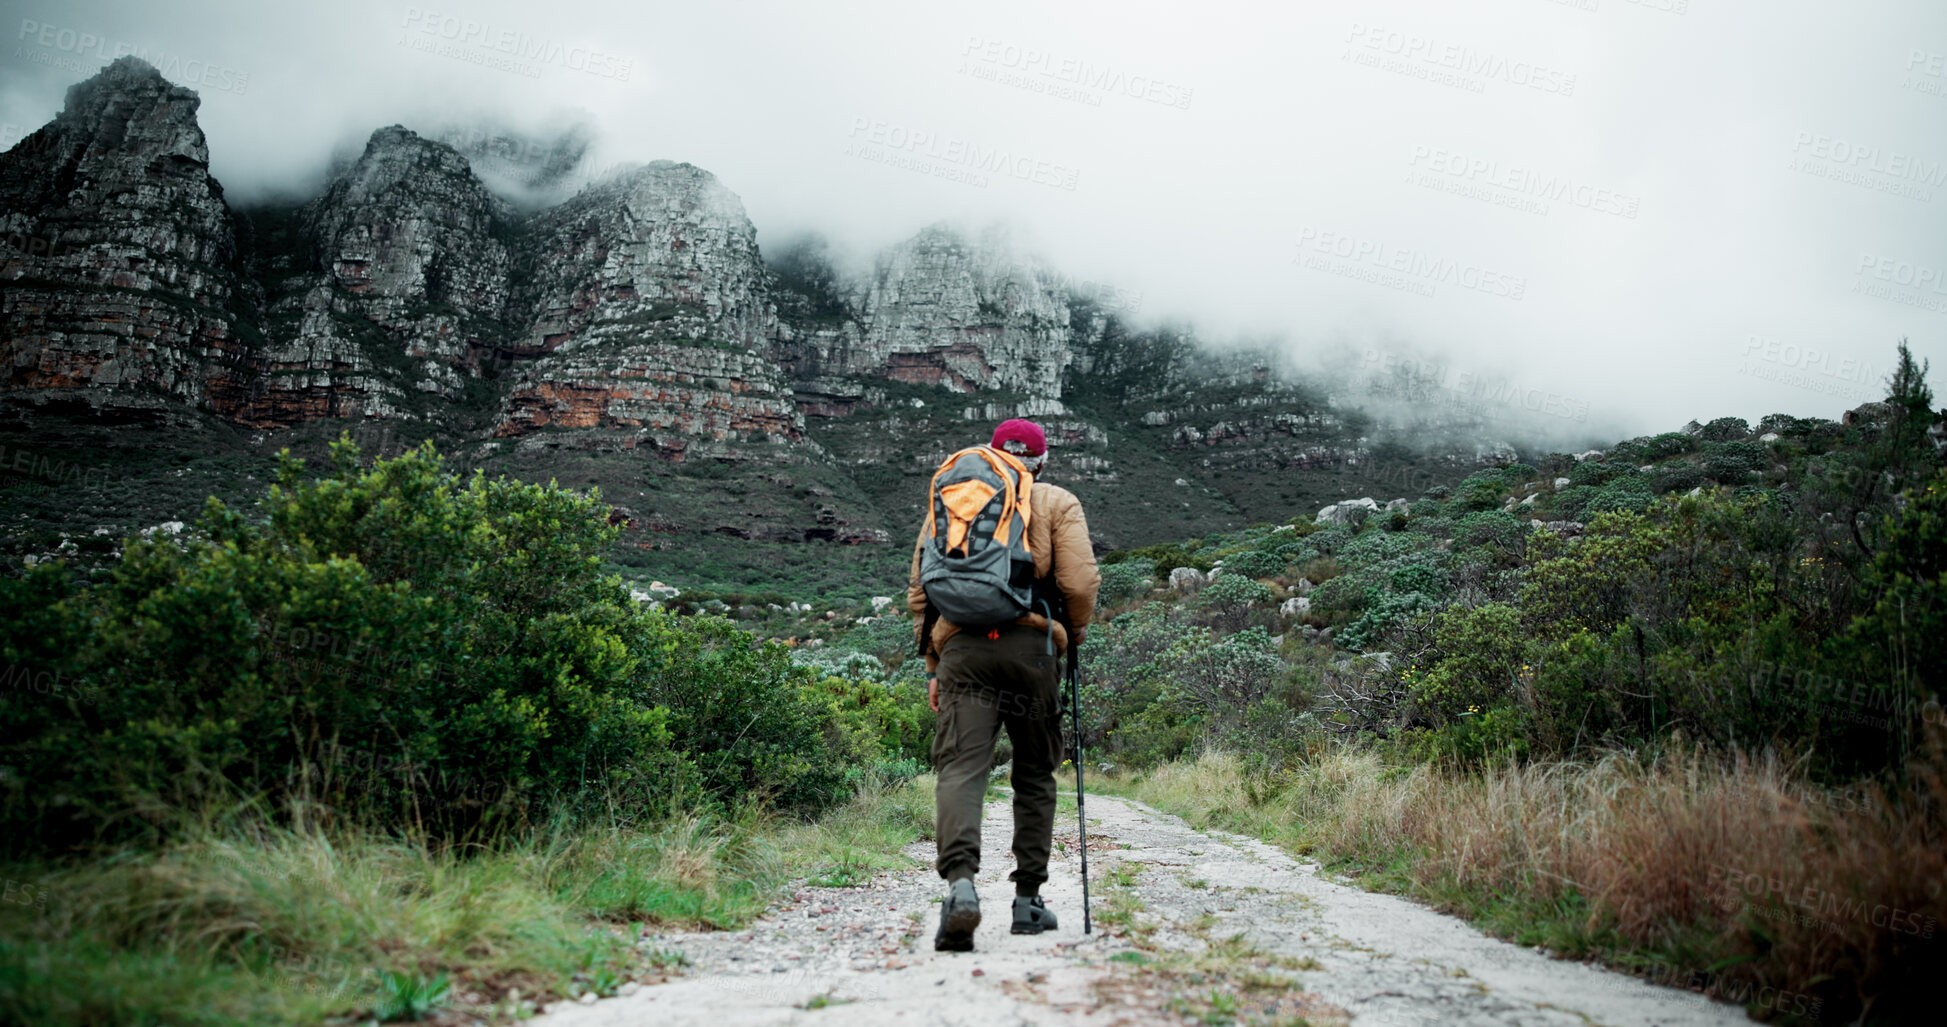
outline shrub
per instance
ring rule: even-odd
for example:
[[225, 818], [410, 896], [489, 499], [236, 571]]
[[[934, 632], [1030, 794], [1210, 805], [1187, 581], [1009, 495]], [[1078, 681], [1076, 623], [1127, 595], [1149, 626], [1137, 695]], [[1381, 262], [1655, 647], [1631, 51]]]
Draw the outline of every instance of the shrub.
[[95, 701], [0, 705], [0, 822], [14, 847], [66, 846], [172, 830], [174, 814], [244, 797], [277, 811], [298, 808], [465, 837], [596, 806], [666, 810], [701, 791], [728, 800], [756, 790], [808, 807], [831, 800], [838, 773], [821, 753], [821, 724], [794, 688], [803, 679], [779, 645], [760, 646], [722, 620], [678, 618], [636, 606], [621, 581], [598, 572], [613, 533], [598, 497], [503, 479], [455, 480], [430, 445], [361, 470], [354, 445], [334, 444], [329, 474], [315, 481], [286, 453], [258, 521], [211, 500], [192, 531], [159, 541], [134, 541], [100, 587], [82, 588], [54, 565], [0, 584], [0, 655], [15, 666], [89, 684]]
[[1584, 516], [1593, 516], [1612, 511], [1623, 510], [1643, 510], [1656, 499], [1648, 477], [1635, 473], [1615, 477], [1598, 489], [1589, 499], [1584, 508]]
[[1258, 550], [1249, 550], [1227, 557], [1223, 565], [1226, 577], [1235, 574], [1254, 579], [1272, 577], [1282, 573], [1291, 561], [1281, 552]]
[[1217, 625], [1225, 630], [1233, 631], [1242, 627], [1253, 607], [1269, 604], [1274, 598], [1272, 591], [1262, 583], [1237, 573], [1225, 573], [1202, 590], [1196, 598], [1196, 604], [1211, 611]]
[[1471, 713], [1476, 714], [1499, 703], [1515, 685], [1527, 663], [1519, 610], [1506, 603], [1488, 603], [1477, 607], [1452, 609], [1434, 618], [1435, 658], [1417, 664], [1403, 673], [1411, 697], [1423, 715], [1436, 725], [1449, 723]]
[[1454, 538], [1456, 545], [1475, 546], [1492, 545], [1510, 553], [1519, 554], [1522, 550], [1522, 540], [1531, 527], [1512, 514], [1497, 510], [1471, 514], [1461, 519], [1456, 526]]
[[1713, 479], [1721, 484], [1741, 485], [1746, 483], [1751, 472], [1770, 467], [1770, 457], [1762, 443], [1735, 441], [1708, 444], [1705, 448], [1704, 470]]
[[1357, 564], [1371, 564], [1407, 556], [1428, 546], [1429, 540], [1422, 536], [1377, 532], [1366, 532], [1346, 544], [1340, 551], [1340, 559]]
[[1311, 595], [1314, 606], [1322, 611], [1337, 611], [1356, 613], [1363, 611], [1372, 601], [1369, 587], [1355, 575], [1346, 574], [1334, 577], [1320, 585]]
[[1097, 600], [1099, 605], [1105, 607], [1147, 595], [1153, 585], [1156, 569], [1152, 561], [1142, 558], [1135, 558], [1102, 567]]
[[1499, 471], [1493, 468], [1474, 472], [1456, 487], [1451, 505], [1456, 511], [1465, 512], [1498, 508], [1501, 504], [1506, 487]]
[[1686, 462], [1669, 467], [1659, 468], [1652, 480], [1651, 488], [1654, 493], [1686, 492], [1711, 482], [1711, 477], [1700, 467]]
[[1577, 464], [1568, 474], [1571, 486], [1580, 485], [1599, 486], [1618, 476], [1635, 472], [1634, 468], [1624, 463], [1592, 459]]
[[1640, 462], [1653, 463], [1664, 461], [1696, 450], [1698, 443], [1696, 438], [1683, 432], [1671, 432], [1653, 436], [1648, 436], [1633, 440], [1628, 445], [1632, 457]]
[[1344, 648], [1359, 651], [1369, 651], [1383, 643], [1389, 632], [1414, 615], [1434, 609], [1438, 604], [1434, 597], [1417, 591], [1380, 593], [1361, 615], [1336, 636], [1335, 641]]
[[1704, 426], [1698, 436], [1708, 442], [1723, 442], [1743, 439], [1751, 433], [1748, 423], [1741, 418], [1728, 416], [1714, 419]]
[[1350, 527], [1339, 525], [1311, 535], [1306, 541], [1314, 552], [1320, 555], [1331, 555], [1337, 552], [1355, 537], [1355, 533]]

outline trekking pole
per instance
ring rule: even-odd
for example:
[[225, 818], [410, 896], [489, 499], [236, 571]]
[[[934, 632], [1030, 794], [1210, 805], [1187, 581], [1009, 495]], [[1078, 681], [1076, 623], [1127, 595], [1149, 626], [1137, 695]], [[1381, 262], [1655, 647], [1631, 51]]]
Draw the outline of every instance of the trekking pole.
[[1085, 934], [1092, 934], [1089, 892], [1084, 781], [1084, 761], [1082, 723], [1079, 689], [1080, 678], [1079, 643], [1069, 647], [1069, 678], [1071, 705], [1074, 727], [1075, 766], [1077, 783], [1077, 800]]

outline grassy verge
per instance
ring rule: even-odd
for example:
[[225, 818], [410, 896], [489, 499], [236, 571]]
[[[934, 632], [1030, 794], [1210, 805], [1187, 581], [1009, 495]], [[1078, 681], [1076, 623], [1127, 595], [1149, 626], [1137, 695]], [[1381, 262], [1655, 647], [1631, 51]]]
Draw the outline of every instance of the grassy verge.
[[1195, 823], [1249, 834], [1311, 856], [1370, 887], [1407, 894], [1469, 918], [1493, 933], [1569, 957], [1602, 959], [1663, 983], [1696, 988], [1746, 1004], [1756, 1014], [1804, 1021], [1910, 1022], [1932, 988], [1914, 969], [1943, 964], [1942, 920], [1947, 920], [1947, 789], [1936, 774], [1901, 795], [1870, 787], [1838, 795], [1805, 786], [1776, 763], [1673, 758], [1647, 764], [1622, 754], [1594, 762], [1507, 767], [1472, 775], [1384, 765], [1372, 752], [1335, 750], [1274, 780], [1252, 779], [1230, 756], [1214, 755], [1137, 775], [1091, 778], [1091, 786], [1138, 799]]
[[0, 906], [0, 1023], [211, 1025], [320, 1022], [333, 1018], [517, 1018], [549, 999], [613, 993], [630, 980], [652, 980], [673, 970], [680, 957], [641, 942], [645, 926], [731, 928], [760, 914], [788, 881], [804, 876], [823, 884], [854, 884], [878, 869], [905, 864], [899, 849], [932, 829], [931, 781], [866, 793], [815, 823], [787, 823], [753, 810], [727, 817], [699, 815], [647, 827], [618, 824], [546, 831], [490, 849], [438, 850], [413, 840], [359, 833], [319, 834], [258, 827], [203, 834], [158, 851], [117, 853], [79, 865], [4, 867], [8, 901]]

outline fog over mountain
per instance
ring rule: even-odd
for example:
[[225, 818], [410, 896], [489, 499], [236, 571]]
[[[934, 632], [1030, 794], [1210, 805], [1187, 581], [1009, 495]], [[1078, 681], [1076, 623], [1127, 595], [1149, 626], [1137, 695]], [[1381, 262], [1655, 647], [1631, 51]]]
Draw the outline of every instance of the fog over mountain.
[[902, 4], [471, 4], [13, 4], [0, 75], [0, 145], [33, 130], [58, 112], [66, 87], [129, 51], [200, 93], [213, 170], [233, 204], [317, 193], [334, 161], [356, 154], [374, 127], [397, 122], [470, 153], [483, 180], [515, 201], [547, 202], [614, 164], [667, 158], [707, 168], [741, 198], [768, 252], [809, 231], [859, 260], [941, 219], [975, 230], [1003, 222], [1015, 244], [1074, 277], [1110, 286], [1136, 319], [1185, 319], [1208, 341], [1277, 342], [1298, 366], [1427, 375], [1445, 390], [1502, 382], [1575, 429], [1612, 436], [1666, 430], [1693, 418], [1785, 412], [1829, 417], [1877, 394], [1895, 340], [1947, 364], [1947, 6], [1916, 0], [1849, 5], [1662, 0], [1491, 0], [1459, 6], [1431, 1], [1351, 4], [1006, 3], [925, 8]]

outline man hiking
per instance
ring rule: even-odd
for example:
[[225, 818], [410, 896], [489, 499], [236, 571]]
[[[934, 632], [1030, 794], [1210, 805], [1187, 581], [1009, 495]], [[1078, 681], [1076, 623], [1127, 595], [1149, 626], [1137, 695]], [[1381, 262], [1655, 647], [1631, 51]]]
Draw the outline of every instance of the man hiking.
[[935, 950], [970, 951], [981, 916], [973, 879], [979, 867], [983, 801], [998, 731], [1005, 726], [1012, 746], [1014, 896], [1012, 933], [1035, 934], [1056, 928], [1056, 918], [1038, 895], [1046, 879], [1056, 808], [1055, 773], [1063, 754], [1058, 662], [1070, 644], [1079, 644], [1092, 617], [1100, 578], [1080, 501], [1068, 490], [1036, 480], [1048, 453], [1044, 431], [1033, 422], [1015, 419], [999, 424], [989, 445], [955, 453], [933, 478], [907, 596], [928, 670], [929, 703], [938, 716], [932, 755], [936, 769], [937, 871], [948, 883]]

